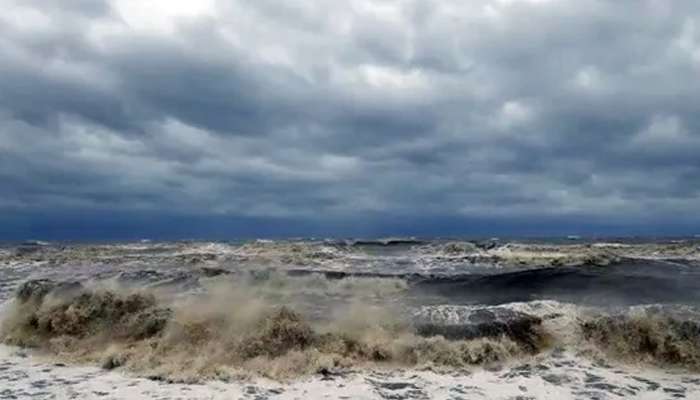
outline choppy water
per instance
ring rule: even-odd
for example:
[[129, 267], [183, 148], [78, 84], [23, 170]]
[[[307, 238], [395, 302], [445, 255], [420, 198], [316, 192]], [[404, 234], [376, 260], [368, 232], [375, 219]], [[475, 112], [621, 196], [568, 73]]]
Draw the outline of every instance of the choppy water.
[[[38, 244], [10, 245], [0, 248], [0, 299], [4, 304], [5, 333], [19, 285], [34, 279], [81, 283], [82, 303], [69, 296], [61, 299], [68, 304], [58, 311], [46, 304], [31, 305], [40, 323], [31, 329], [33, 349], [3, 345], [0, 349], [0, 399], [21, 398], [327, 398], [456, 399], [479, 398], [517, 399], [564, 398], [694, 398], [700, 395], [700, 320], [696, 305], [700, 304], [700, 249], [694, 241], [566, 245], [542, 243], [532, 244], [475, 243], [435, 241], [351, 242], [299, 242], [211, 243], [141, 243], [90, 245]], [[267, 312], [281, 306], [290, 307], [305, 323], [293, 325], [309, 336], [291, 344], [289, 355], [256, 348], [253, 358], [220, 357], [219, 347], [233, 353], [250, 346], [225, 336], [234, 334], [281, 346], [258, 335], [259, 321], [240, 310]], [[105, 332], [119, 331], [110, 324], [142, 319], [159, 307], [174, 310], [164, 329], [146, 338], [127, 336], [102, 340]], [[133, 315], [95, 312], [95, 303], [105, 308], [103, 292], [118, 299], [131, 293], [153, 294], [155, 300]], [[325, 344], [324, 332], [350, 334], [364, 350], [342, 350], [343, 362], [337, 362], [338, 349], [316, 350]], [[194, 340], [190, 335], [173, 345], [172, 326], [177, 323], [189, 329], [195, 303], [198, 327], [219, 331]], [[122, 356], [116, 370], [100, 369], [106, 353]], [[90, 317], [69, 320], [76, 327], [65, 330], [66, 318], [74, 318], [75, 310], [90, 310]], [[222, 325], [220, 305], [237, 316]], [[159, 351], [137, 360], [135, 353], [156, 346]], [[200, 354], [196, 357], [183, 356], [185, 344]], [[176, 362], [197, 364], [196, 368], [172, 368]], [[536, 319], [537, 333], [530, 332], [529, 317]], [[29, 340], [5, 340], [27, 346]], [[436, 341], [436, 333], [449, 339], [445, 342]]]

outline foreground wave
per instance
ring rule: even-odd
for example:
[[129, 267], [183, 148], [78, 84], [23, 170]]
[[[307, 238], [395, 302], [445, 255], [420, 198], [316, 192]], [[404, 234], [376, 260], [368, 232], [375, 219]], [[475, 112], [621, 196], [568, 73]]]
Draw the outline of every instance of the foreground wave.
[[[251, 372], [278, 378], [374, 364], [411, 366], [427, 364], [462, 368], [471, 365], [498, 362], [536, 351], [544, 342], [538, 331], [540, 319], [514, 313], [504, 317], [495, 314], [458, 332], [453, 329], [452, 336], [462, 339], [448, 340], [441, 334], [447, 328], [432, 324], [413, 325], [405, 319], [376, 306], [355, 304], [343, 310], [336, 310], [332, 320], [315, 320], [306, 318], [289, 307], [270, 304], [251, 294], [250, 288], [227, 288], [166, 305], [153, 293], [141, 290], [136, 292], [86, 288], [79, 285], [40, 280], [27, 282], [20, 289], [2, 324], [2, 340], [8, 344], [36, 348], [67, 360], [85, 362], [99, 362], [106, 368], [124, 367], [136, 372], [178, 380], [198, 380], [204, 378], [227, 378]], [[510, 324], [517, 318], [517, 326]]]
[[[565, 349], [595, 359], [604, 357], [700, 371], [700, 314], [691, 306], [638, 306], [606, 311], [550, 301], [540, 301], [494, 306], [412, 304], [403, 297], [412, 292], [410, 286], [384, 278], [328, 279], [321, 275], [298, 278], [275, 274], [245, 279], [205, 278], [205, 290], [181, 293], [181, 286], [133, 286], [111, 280], [86, 284], [37, 279], [23, 284], [5, 311], [0, 332], [3, 343], [36, 349], [64, 361], [101, 364], [106, 369], [122, 368], [146, 376], [173, 381], [194, 381], [237, 378], [258, 375], [281, 379], [313, 374], [337, 374], [350, 369], [412, 367], [451, 371], [500, 364]], [[391, 306], [389, 298], [401, 299]]]

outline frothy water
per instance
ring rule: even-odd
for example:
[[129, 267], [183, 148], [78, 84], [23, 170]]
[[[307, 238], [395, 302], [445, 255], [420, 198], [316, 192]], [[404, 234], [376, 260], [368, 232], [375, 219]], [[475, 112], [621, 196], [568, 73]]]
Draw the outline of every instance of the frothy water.
[[338, 242], [152, 243], [104, 245], [27, 245], [3, 248], [0, 254], [0, 281], [2, 356], [0, 398], [343, 398], [623, 398], [691, 398], [698, 395], [700, 360], [700, 274], [697, 243], [597, 243], [582, 245], [387, 240]]

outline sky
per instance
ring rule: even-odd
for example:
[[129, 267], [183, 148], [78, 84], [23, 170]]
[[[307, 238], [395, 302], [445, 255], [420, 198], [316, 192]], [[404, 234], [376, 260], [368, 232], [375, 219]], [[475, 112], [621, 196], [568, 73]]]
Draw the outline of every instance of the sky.
[[700, 3], [695, 0], [462, 0], [285, 0], [0, 0], [0, 239], [50, 238], [54, 239], [297, 236], [636, 234], [700, 234]]

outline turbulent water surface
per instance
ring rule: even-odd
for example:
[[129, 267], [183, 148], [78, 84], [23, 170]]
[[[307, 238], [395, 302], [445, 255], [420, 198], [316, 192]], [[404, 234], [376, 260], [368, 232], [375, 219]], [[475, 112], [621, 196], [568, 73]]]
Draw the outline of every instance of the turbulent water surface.
[[387, 239], [344, 241], [259, 241], [235, 243], [174, 242], [170, 243], [68, 244], [38, 242], [0, 245], [0, 399], [31, 398], [144, 398], [181, 399], [240, 398], [532, 399], [700, 398], [700, 243], [696, 240], [540, 241], [520, 242]]

